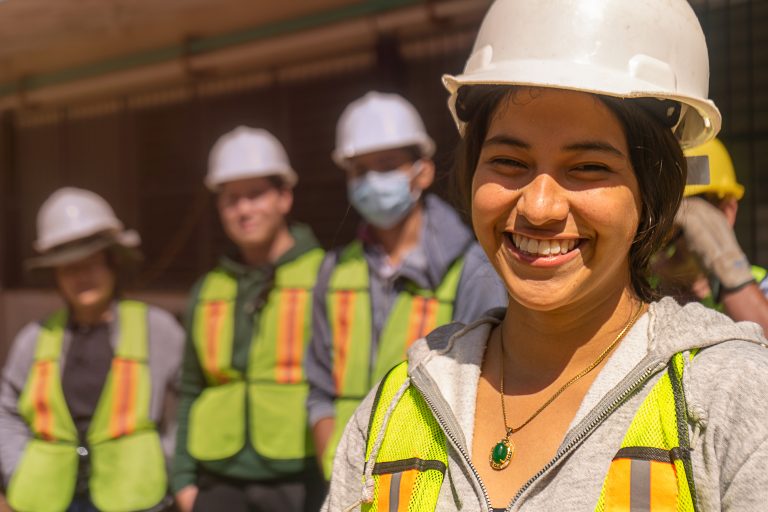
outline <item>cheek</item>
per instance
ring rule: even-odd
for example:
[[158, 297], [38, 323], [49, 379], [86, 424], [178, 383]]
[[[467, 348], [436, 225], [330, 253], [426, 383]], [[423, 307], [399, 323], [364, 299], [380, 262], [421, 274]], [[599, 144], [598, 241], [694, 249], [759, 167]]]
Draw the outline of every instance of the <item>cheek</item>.
[[472, 188], [472, 216], [473, 224], [478, 228], [483, 226], [494, 225], [501, 218], [505, 219], [508, 215], [514, 200], [514, 195], [508, 189], [496, 182], [486, 179], [482, 173], [476, 173]]
[[596, 190], [591, 194], [587, 194], [582, 201], [584, 215], [593, 220], [598, 231], [602, 231], [605, 236], [619, 240], [628, 247], [634, 241], [639, 224], [640, 212], [640, 205], [636, 195], [629, 187], [619, 187], [607, 194], [600, 190]]

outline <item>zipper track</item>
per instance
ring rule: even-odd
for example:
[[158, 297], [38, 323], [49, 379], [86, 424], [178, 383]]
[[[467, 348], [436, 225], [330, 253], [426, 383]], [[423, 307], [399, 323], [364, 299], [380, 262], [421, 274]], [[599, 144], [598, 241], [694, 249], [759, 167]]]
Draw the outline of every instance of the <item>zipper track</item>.
[[454, 434], [448, 430], [441, 414], [437, 410], [430, 398], [425, 393], [420, 393], [432, 411], [438, 422], [441, 426], [443, 430], [452, 441], [456, 449], [461, 453], [475, 477], [483, 492], [483, 494], [489, 512], [493, 510], [487, 490], [477, 470], [472, 463], [469, 456], [459, 443]]
[[657, 372], [656, 366], [647, 369], [629, 388], [628, 388], [615, 399], [576, 436], [561, 450], [538, 472], [521, 487], [505, 510], [510, 511], [525, 491], [540, 477], [559, 461], [564, 456], [578, 444], [597, 426], [619, 406], [623, 402], [641, 385], [652, 375]]
[[[658, 363], [648, 368], [626, 389], [617, 397], [581, 431], [540, 470], [521, 487], [505, 510], [510, 511], [525, 491], [540, 477], [552, 467], [587, 436], [592, 430], [606, 419], [612, 412], [644, 383], [647, 379], [660, 370]], [[446, 421], [437, 409], [428, 394], [421, 392], [422, 396], [445, 433], [451, 440], [454, 446], [464, 458], [480, 486], [489, 512], [493, 510], [487, 490], [480, 476], [467, 453], [459, 443], [456, 437], [447, 427]]]

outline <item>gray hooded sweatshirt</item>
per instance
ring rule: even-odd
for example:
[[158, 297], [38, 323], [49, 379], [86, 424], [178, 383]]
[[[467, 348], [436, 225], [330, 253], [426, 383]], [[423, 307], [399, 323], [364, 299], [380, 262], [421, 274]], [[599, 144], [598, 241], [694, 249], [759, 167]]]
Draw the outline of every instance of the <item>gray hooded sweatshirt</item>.
[[[693, 474], [699, 510], [759, 511], [768, 509], [768, 353], [764, 336], [758, 325], [747, 322], [735, 323], [723, 315], [695, 303], [681, 307], [669, 297], [651, 305], [618, 346], [589, 389], [554, 458], [513, 495], [506, 508], [510, 511], [594, 511], [610, 464], [638, 408], [662, 374], [672, 354], [705, 347], [684, 369], [683, 385], [688, 408]], [[471, 463], [475, 404], [481, 364], [490, 330], [502, 320], [505, 311], [500, 309], [469, 325], [453, 324], [443, 327], [413, 345], [409, 353], [409, 379], [431, 405], [448, 441], [448, 465], [436, 510], [489, 511], [491, 507], [484, 486]], [[323, 511], [360, 510], [360, 503], [372, 495], [372, 480], [363, 478], [366, 438], [375, 389], [361, 405], [347, 427], [336, 454], [329, 496]]]

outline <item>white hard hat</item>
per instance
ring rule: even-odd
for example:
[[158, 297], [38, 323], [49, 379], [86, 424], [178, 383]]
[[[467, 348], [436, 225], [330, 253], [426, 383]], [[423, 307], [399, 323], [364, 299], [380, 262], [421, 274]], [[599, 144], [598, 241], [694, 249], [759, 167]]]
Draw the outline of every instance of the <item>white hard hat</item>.
[[337, 165], [343, 168], [349, 158], [376, 151], [412, 146], [417, 146], [421, 152], [421, 156], [428, 158], [434, 154], [435, 146], [433, 141], [427, 134], [422, 120], [414, 106], [397, 94], [380, 93], [372, 91], [347, 106], [338, 121], [336, 133], [336, 147], [332, 153], [332, 158]]
[[134, 230], [125, 231], [122, 223], [116, 216], [109, 204], [100, 196], [88, 190], [70, 187], [64, 187], [55, 192], [42, 204], [37, 217], [37, 239], [34, 243], [34, 248], [41, 253], [45, 253], [58, 246], [104, 233], [108, 234], [114, 242], [127, 247], [137, 247], [140, 242], [140, 237]]
[[266, 130], [240, 126], [235, 129], [221, 136], [214, 145], [210, 153], [208, 171], [205, 180], [206, 187], [215, 192], [222, 183], [249, 178], [272, 176], [280, 176], [288, 187], [294, 187], [298, 180], [297, 175], [291, 166], [287, 155], [281, 143], [270, 133]]
[[456, 111], [457, 93], [462, 86], [484, 84], [521, 85], [567, 89], [624, 98], [654, 98], [679, 102], [681, 107], [679, 120], [672, 129], [683, 147], [696, 146], [714, 137], [720, 128], [721, 116], [714, 103], [707, 99], [709, 74], [707, 47], [703, 33], [695, 14], [686, 0], [496, 0], [486, 15], [463, 73], [457, 76], [443, 76], [443, 82], [450, 93], [449, 108], [462, 135], [465, 126]]

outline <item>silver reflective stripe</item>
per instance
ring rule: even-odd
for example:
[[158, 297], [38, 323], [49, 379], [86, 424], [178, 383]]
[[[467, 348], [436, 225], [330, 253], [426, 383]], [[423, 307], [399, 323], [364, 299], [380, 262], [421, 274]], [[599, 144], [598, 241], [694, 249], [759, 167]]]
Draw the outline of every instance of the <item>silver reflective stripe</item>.
[[630, 512], [650, 512], [651, 487], [651, 462], [646, 460], [632, 459], [630, 473]]
[[399, 508], [399, 498], [402, 472], [392, 474], [391, 478], [389, 503], [390, 503], [389, 508], [390, 512], [397, 512]]
[[686, 157], [688, 170], [687, 175], [686, 185], [706, 185], [710, 183], [710, 175], [709, 160], [707, 156], [702, 155], [700, 156], [696, 156]]

